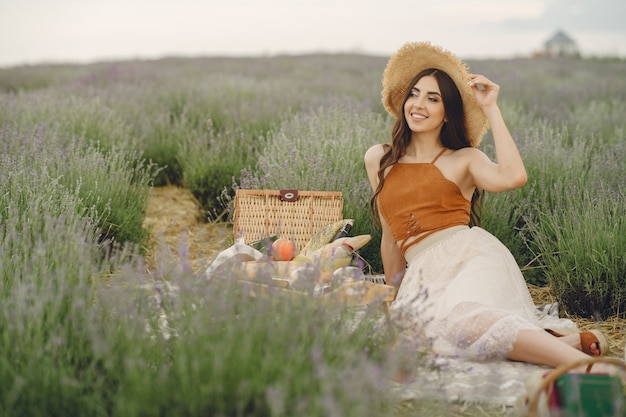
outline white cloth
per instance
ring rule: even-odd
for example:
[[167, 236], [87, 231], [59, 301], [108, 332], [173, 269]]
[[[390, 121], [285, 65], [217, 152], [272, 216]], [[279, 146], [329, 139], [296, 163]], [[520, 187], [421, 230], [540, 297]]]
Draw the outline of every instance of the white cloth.
[[401, 325], [403, 334], [408, 340], [425, 337], [432, 342], [433, 351], [439, 355], [482, 361], [504, 358], [511, 349], [519, 331], [525, 329], [559, 328], [576, 327], [572, 321], [546, 315], [540, 316], [539, 311], [534, 304], [518, 265], [509, 250], [495, 237], [480, 227], [462, 229], [446, 237], [414, 255], [415, 251], [407, 251], [408, 267], [390, 311]]
[[479, 362], [455, 358], [429, 358], [429, 364], [418, 369], [414, 380], [409, 383], [401, 383], [391, 382], [389, 387], [391, 396], [400, 401], [417, 401], [426, 400], [460, 404], [466, 406], [477, 404], [484, 408], [499, 411], [496, 415], [511, 415], [520, 416], [527, 415], [527, 409], [528, 401], [534, 393], [528, 391], [527, 382], [531, 377], [549, 372], [549, 368], [520, 362], [504, 361], [483, 361]]

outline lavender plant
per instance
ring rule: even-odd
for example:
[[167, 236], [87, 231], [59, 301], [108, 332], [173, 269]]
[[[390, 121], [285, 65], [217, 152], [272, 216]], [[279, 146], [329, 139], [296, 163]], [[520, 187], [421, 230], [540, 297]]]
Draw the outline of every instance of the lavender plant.
[[183, 184], [190, 189], [199, 202], [201, 206], [208, 214], [208, 218], [225, 219], [221, 214], [222, 207], [219, 199], [225, 184], [232, 182], [232, 178], [244, 168], [255, 163], [258, 150], [263, 147], [265, 140], [262, 136], [255, 138], [250, 138], [250, 133], [238, 128], [221, 132], [217, 131], [211, 119], [207, 119], [205, 129], [189, 133], [186, 141], [180, 145], [180, 152], [177, 159], [183, 168]]
[[30, 91], [39, 90], [58, 85], [73, 79], [86, 71], [84, 67], [75, 65], [27, 65], [3, 68], [0, 68], [0, 94], [15, 94]]
[[114, 264], [104, 263], [95, 225], [96, 219], [89, 220], [89, 210], [80, 209], [81, 200], [56, 177], [51, 176], [44, 168], [37, 165], [39, 154], [5, 153], [0, 157], [0, 164], [3, 174], [0, 178], [0, 353], [0, 384], [4, 387], [0, 394], [0, 414], [5, 415], [36, 415], [92, 412], [87, 414], [106, 415], [106, 398], [94, 393], [100, 391], [105, 379], [98, 369], [98, 359], [93, 356], [87, 334], [92, 329], [93, 317], [90, 305], [93, 298], [92, 281]]
[[543, 184], [543, 188], [555, 187], [565, 192], [556, 193], [554, 204], [547, 211], [533, 213], [527, 216], [527, 226], [532, 236], [534, 249], [546, 269], [547, 281], [555, 295], [569, 313], [585, 317], [593, 317], [600, 319], [623, 312], [626, 306], [626, 260], [623, 255], [626, 251], [626, 224], [625, 191], [623, 186], [609, 189], [599, 182], [590, 188], [587, 182], [581, 179], [559, 180], [554, 184]]
[[[146, 231], [142, 225], [145, 213], [148, 189], [151, 179], [151, 166], [142, 162], [136, 152], [113, 148], [106, 155], [96, 148], [76, 139], [68, 139], [53, 129], [42, 126], [33, 131], [22, 132], [6, 123], [0, 130], [0, 146], [5, 152], [2, 170], [19, 185], [26, 174], [50, 179], [39, 183], [37, 189], [43, 196], [53, 191], [47, 188], [51, 179], [67, 189], [66, 193], [76, 197], [75, 207], [77, 215], [83, 216], [99, 227], [102, 234], [101, 239], [142, 244], [146, 236]], [[16, 171], [14, 166], [22, 166], [22, 170]], [[24, 202], [21, 206], [26, 206], [29, 202]], [[24, 196], [15, 198], [22, 200]]]
[[67, 141], [78, 138], [84, 143], [99, 147], [102, 151], [108, 151], [112, 148], [133, 149], [135, 139], [127, 123], [115, 110], [108, 106], [100, 96], [96, 95], [83, 96], [67, 95], [67, 91], [51, 89], [34, 93], [0, 96], [0, 125], [7, 123], [18, 127], [23, 131], [34, 130], [40, 127], [45, 126], [58, 132]]
[[[485, 227], [501, 239], [514, 255], [529, 282], [544, 286], [547, 282], [544, 269], [532, 247], [533, 239], [525, 227], [526, 217], [533, 213], [539, 213], [554, 207], [556, 198], [567, 190], [540, 186], [540, 184], [554, 184], [560, 179], [576, 177], [590, 182], [595, 180], [592, 167], [597, 166], [595, 162], [598, 152], [593, 152], [595, 142], [570, 131], [565, 125], [557, 128], [547, 121], [542, 123], [536, 122], [523, 128], [515, 128], [515, 136], [528, 173], [528, 182], [523, 188], [505, 193], [488, 193], [485, 197], [485, 210], [484, 219]], [[483, 149], [494, 158], [495, 153], [493, 148], [487, 139]]]
[[[250, 78], [233, 75], [227, 76], [217, 73], [189, 79], [172, 79], [136, 92], [129, 102], [121, 103], [137, 136], [141, 138], [141, 149], [145, 158], [164, 168], [156, 184], [173, 183], [187, 185], [209, 211], [216, 205], [215, 197], [221, 190], [242, 168], [248, 165], [247, 157], [242, 158], [239, 136], [242, 131], [246, 138], [244, 149], [254, 145], [259, 136], [263, 136], [290, 107], [298, 107], [298, 102], [292, 86], [280, 80], [264, 80], [260, 82]], [[210, 186], [215, 180], [212, 170], [225, 173], [216, 180], [226, 180], [215, 187]], [[208, 136], [212, 133], [222, 136], [218, 149]], [[209, 159], [215, 151], [223, 152], [217, 158]], [[198, 153], [190, 154], [186, 151], [191, 147]], [[273, 91], [282, 91], [283, 95], [276, 95]], [[211, 120], [211, 126], [207, 129], [207, 120]], [[237, 131], [231, 142], [230, 134]]]
[[[523, 59], [471, 62], [472, 71], [487, 74], [503, 86], [502, 100], [518, 107], [517, 115], [532, 122], [548, 120], [556, 126], [564, 124], [572, 128], [578, 126], [584, 136], [596, 135], [608, 142], [619, 141], [622, 136], [614, 136], [623, 124], [619, 110], [625, 101], [626, 81], [622, 75], [626, 67], [626, 61], [622, 60], [609, 61], [573, 59]], [[508, 117], [507, 121], [515, 126], [514, 118]]]
[[[170, 339], [165, 339], [154, 316], [148, 322], [152, 332], [132, 334], [133, 327], [115, 329], [113, 340], [122, 340], [121, 353], [114, 356], [124, 364], [115, 370], [119, 378], [119, 388], [116, 392], [114, 415], [141, 415], [163, 411], [194, 415], [249, 415], [268, 416], [309, 415], [316, 416], [339, 415], [345, 416], [378, 415], [388, 406], [381, 390], [388, 371], [383, 366], [384, 359], [376, 358], [385, 341], [371, 331], [374, 315], [369, 315], [353, 328], [346, 326], [351, 319], [348, 311], [340, 311], [329, 305], [323, 306], [306, 297], [298, 299], [282, 296], [279, 290], [273, 291], [266, 297], [250, 297], [255, 288], [237, 285], [234, 279], [223, 280], [216, 278], [209, 282], [174, 272], [166, 278], [177, 287], [175, 293], [161, 292], [161, 303], [167, 316], [168, 327], [174, 331]], [[135, 297], [109, 294], [106, 299], [135, 303]], [[123, 312], [130, 310], [128, 306], [114, 309]], [[233, 270], [229, 276], [234, 277], [239, 273]]]

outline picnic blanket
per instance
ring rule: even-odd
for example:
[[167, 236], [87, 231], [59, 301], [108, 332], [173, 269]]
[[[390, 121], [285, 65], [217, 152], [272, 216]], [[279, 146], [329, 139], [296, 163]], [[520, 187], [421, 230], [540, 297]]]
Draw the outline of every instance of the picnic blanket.
[[527, 404], [528, 392], [525, 384], [530, 377], [538, 372], [546, 372], [549, 368], [525, 363], [508, 361], [478, 362], [457, 358], [442, 357], [433, 359], [431, 365], [419, 368], [413, 381], [409, 383], [400, 383], [392, 382], [390, 386], [391, 395], [400, 401], [419, 400], [434, 400], [448, 402], [457, 402], [465, 405], [476, 404], [484, 405], [494, 409], [505, 410], [518, 413], [525, 409]]
[[[551, 368], [527, 363], [510, 361], [505, 359], [489, 361], [474, 361], [463, 358], [441, 356], [431, 353], [415, 371], [414, 380], [408, 383], [390, 382], [390, 392], [393, 397], [401, 401], [422, 400], [431, 400], [460, 403], [465, 405], [478, 404], [503, 411], [507, 411], [517, 415], [526, 411], [528, 397], [533, 394], [527, 391], [526, 384], [530, 377], [537, 374], [546, 372]], [[558, 303], [537, 306], [537, 315], [559, 320], [559, 324], [563, 325], [564, 319], [559, 318]], [[576, 326], [572, 321], [571, 325]]]

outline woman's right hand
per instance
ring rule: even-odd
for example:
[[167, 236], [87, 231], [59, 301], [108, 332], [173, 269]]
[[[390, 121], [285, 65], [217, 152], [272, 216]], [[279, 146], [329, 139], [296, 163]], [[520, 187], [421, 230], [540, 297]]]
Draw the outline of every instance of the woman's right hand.
[[483, 75], [477, 74], [470, 74], [470, 81], [468, 84], [472, 89], [476, 98], [478, 103], [484, 112], [493, 106], [497, 106], [497, 102], [500, 86], [493, 82]]

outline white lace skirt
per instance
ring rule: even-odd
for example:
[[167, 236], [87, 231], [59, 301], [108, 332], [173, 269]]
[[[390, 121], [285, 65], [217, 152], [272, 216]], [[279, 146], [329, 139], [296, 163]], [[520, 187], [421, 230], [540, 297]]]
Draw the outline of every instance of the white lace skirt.
[[508, 249], [495, 237], [481, 228], [464, 228], [418, 251], [412, 250], [407, 251], [408, 268], [390, 311], [401, 325], [405, 338], [426, 338], [432, 342], [433, 349], [439, 354], [478, 360], [501, 358], [510, 352], [519, 331], [525, 329], [539, 330], [546, 327], [559, 328], [576, 326], [569, 320], [547, 316], [540, 318], [517, 263]]

